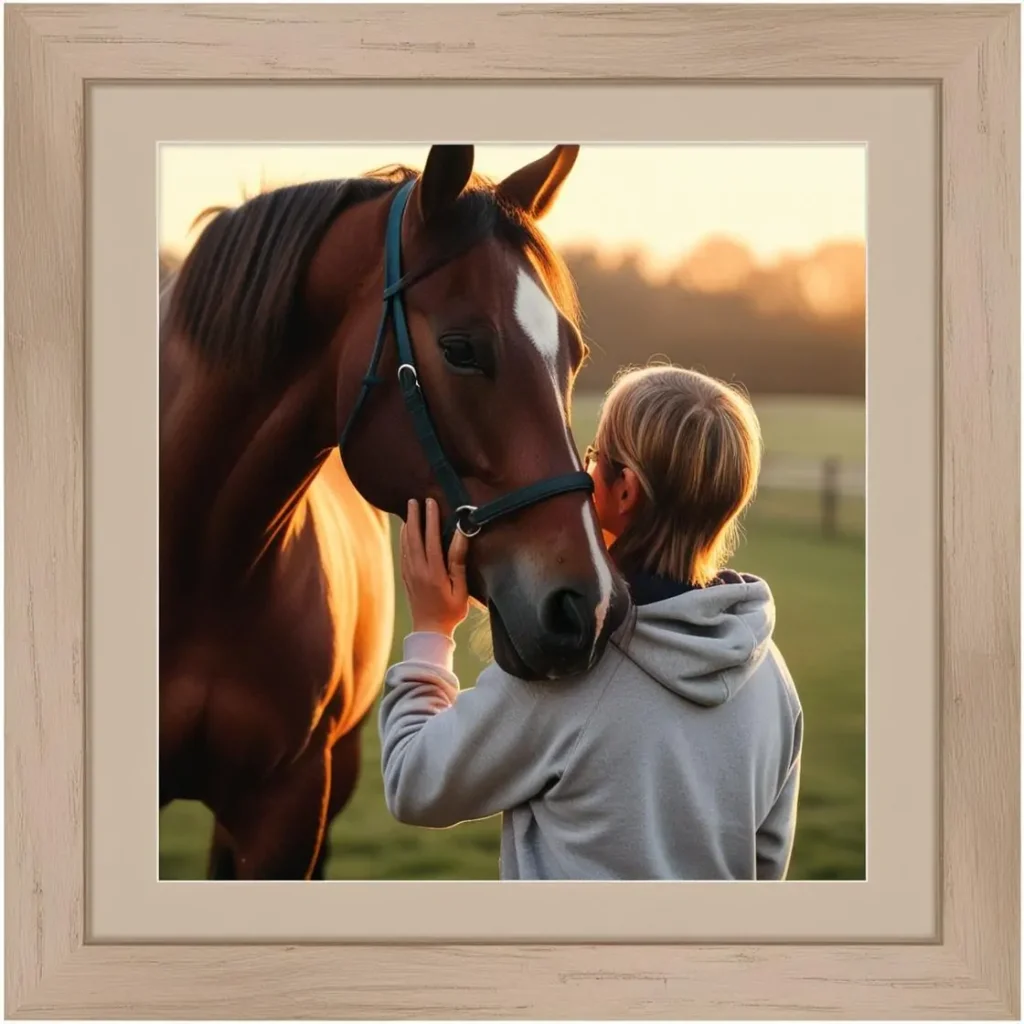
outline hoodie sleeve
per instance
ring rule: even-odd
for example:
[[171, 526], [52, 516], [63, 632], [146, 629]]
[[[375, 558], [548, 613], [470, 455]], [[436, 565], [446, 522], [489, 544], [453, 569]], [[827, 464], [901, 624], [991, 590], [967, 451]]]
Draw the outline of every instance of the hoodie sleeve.
[[795, 725], [793, 754], [789, 769], [777, 798], [756, 834], [756, 871], [758, 880], [784, 880], [787, 876], [794, 838], [800, 782], [802, 743], [802, 714], [797, 717]]
[[494, 814], [527, 802], [559, 777], [576, 731], [564, 713], [564, 702], [554, 693], [539, 693], [537, 685], [510, 677], [494, 664], [484, 671], [473, 688], [462, 691], [452, 669], [454, 641], [436, 633], [412, 633], [404, 641], [404, 660], [388, 670], [379, 721], [385, 798], [390, 813], [402, 823], [440, 828]]

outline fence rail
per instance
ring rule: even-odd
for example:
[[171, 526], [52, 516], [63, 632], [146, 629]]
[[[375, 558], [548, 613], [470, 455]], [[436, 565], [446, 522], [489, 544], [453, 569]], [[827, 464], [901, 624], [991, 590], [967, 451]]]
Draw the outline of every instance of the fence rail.
[[813, 458], [790, 456], [765, 456], [759, 481], [759, 501], [755, 502], [754, 513], [777, 508], [770, 499], [773, 494], [802, 495], [805, 500], [799, 503], [801, 518], [807, 518], [808, 514], [816, 517], [822, 535], [828, 538], [836, 537], [841, 531], [841, 510], [851, 505], [859, 505], [861, 522], [863, 515], [863, 501], [866, 495], [865, 468], [863, 464], [842, 460], [837, 457]]
[[785, 456], [766, 456], [762, 464], [760, 486], [770, 489], [802, 491], [817, 491], [827, 488], [833, 490], [840, 496], [865, 498], [865, 467], [836, 457], [816, 458]]

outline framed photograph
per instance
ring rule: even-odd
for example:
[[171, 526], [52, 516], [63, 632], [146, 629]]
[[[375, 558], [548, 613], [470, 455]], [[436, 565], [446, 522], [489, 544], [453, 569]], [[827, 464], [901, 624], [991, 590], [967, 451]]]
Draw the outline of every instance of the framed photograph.
[[6, 1016], [13, 1018], [1019, 1018], [1020, 15], [1017, 5], [7, 5], [6, 9]]

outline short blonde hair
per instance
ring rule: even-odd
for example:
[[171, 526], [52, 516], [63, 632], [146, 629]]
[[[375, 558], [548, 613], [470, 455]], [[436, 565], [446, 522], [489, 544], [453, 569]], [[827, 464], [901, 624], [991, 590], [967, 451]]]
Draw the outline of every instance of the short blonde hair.
[[642, 502], [611, 551], [622, 570], [643, 570], [699, 586], [709, 584], [732, 555], [738, 535], [738, 518], [755, 494], [763, 449], [759, 424], [750, 401], [738, 391], [713, 377], [673, 366], [655, 366], [623, 373], [608, 392], [594, 443], [601, 470], [609, 485], [626, 466], [635, 473], [644, 491]]

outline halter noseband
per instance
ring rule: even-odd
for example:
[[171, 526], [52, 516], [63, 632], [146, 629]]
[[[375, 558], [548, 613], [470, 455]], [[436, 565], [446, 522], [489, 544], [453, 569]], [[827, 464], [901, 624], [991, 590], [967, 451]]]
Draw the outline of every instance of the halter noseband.
[[452, 512], [445, 527], [446, 543], [456, 530], [471, 538], [493, 522], [558, 495], [579, 491], [593, 492], [593, 481], [587, 472], [579, 471], [538, 481], [479, 506], [474, 505], [460, 477], [445, 456], [421, 389], [402, 294], [412, 284], [443, 266], [445, 261], [430, 264], [403, 277], [401, 269], [401, 232], [403, 215], [415, 181], [411, 180], [398, 189], [389, 210], [385, 241], [385, 279], [382, 317], [368, 368], [351, 414], [340, 435], [339, 450], [343, 450], [354, 423], [371, 390], [383, 381], [377, 373], [387, 336], [389, 324], [393, 324], [398, 361], [397, 379], [405, 405], [412, 418], [416, 436]]

